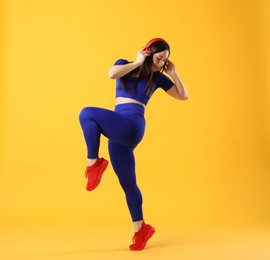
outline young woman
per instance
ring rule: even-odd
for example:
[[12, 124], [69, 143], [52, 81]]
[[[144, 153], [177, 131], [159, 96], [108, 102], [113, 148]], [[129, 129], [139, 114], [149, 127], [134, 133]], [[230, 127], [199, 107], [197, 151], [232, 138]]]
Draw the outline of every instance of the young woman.
[[[166, 93], [175, 98], [181, 100], [187, 100], [188, 94], [176, 71], [174, 64], [168, 60], [170, 53], [170, 48], [167, 42], [160, 38], [156, 38], [149, 41], [143, 49], [138, 52], [136, 60], [132, 62], [122, 59], [117, 60], [114, 65], [109, 70], [109, 77], [116, 80], [116, 105], [114, 111], [101, 108], [91, 107], [87, 107], [82, 110], [80, 114], [80, 121], [87, 147], [88, 155], [88, 162], [85, 173], [88, 180], [86, 188], [90, 192], [97, 187], [101, 180], [102, 175], [108, 165], [108, 161], [103, 158], [99, 158], [99, 154], [100, 134], [106, 136], [109, 140], [108, 146], [109, 150], [110, 158], [113, 168], [125, 193], [128, 206], [134, 226], [135, 233], [133, 237], [133, 244], [128, 247], [132, 250], [142, 250], [155, 231], [152, 226], [144, 222], [142, 207], [142, 195], [136, 183], [135, 162], [133, 151], [142, 139], [144, 134], [145, 127], [144, 110], [150, 98], [157, 88], [162, 88]], [[170, 78], [163, 74], [164, 70], [170, 77]]]

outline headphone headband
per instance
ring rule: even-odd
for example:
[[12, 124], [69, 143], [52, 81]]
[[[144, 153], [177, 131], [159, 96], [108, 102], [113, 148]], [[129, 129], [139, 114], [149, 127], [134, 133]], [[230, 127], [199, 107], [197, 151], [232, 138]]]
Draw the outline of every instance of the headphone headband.
[[153, 43], [160, 41], [162, 41], [166, 43], [166, 41], [164, 39], [160, 38], [155, 38], [151, 40], [146, 44], [146, 46], [144, 48], [145, 51], [149, 51], [152, 49], [150, 48]]

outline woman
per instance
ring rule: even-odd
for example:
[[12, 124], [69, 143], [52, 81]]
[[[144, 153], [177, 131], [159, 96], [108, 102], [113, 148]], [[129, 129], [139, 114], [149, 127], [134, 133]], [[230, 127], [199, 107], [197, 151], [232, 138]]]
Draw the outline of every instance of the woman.
[[[136, 60], [132, 62], [122, 59], [118, 60], [109, 70], [109, 77], [116, 80], [116, 105], [114, 111], [101, 108], [91, 107], [87, 107], [82, 110], [80, 114], [80, 121], [86, 142], [88, 154], [88, 163], [86, 169], [87, 184], [86, 189], [90, 191], [94, 190], [100, 182], [103, 173], [108, 165], [108, 161], [99, 157], [99, 151], [100, 137], [101, 133], [109, 139], [108, 147], [113, 168], [125, 193], [128, 206], [134, 226], [135, 232], [130, 250], [142, 250], [155, 231], [152, 226], [144, 223], [142, 208], [142, 195], [136, 183], [134, 149], [143, 138], [145, 127], [144, 111], [145, 107], [153, 93], [157, 88], [161, 88], [168, 94], [176, 99], [185, 100], [188, 98], [188, 94], [176, 71], [174, 64], [168, 60], [170, 53], [170, 48], [167, 42], [160, 38], [155, 38], [148, 42], [146, 46], [137, 54]], [[171, 78], [171, 79], [163, 74], [164, 70]]]

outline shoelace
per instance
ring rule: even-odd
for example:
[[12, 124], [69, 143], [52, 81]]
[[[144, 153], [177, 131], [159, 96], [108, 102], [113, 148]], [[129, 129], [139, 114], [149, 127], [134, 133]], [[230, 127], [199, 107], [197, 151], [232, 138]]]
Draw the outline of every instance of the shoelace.
[[133, 236], [132, 240], [133, 244], [136, 244], [136, 236]]
[[86, 180], [88, 177], [88, 173], [87, 169], [89, 168], [86, 168], [85, 172], [85, 176]]

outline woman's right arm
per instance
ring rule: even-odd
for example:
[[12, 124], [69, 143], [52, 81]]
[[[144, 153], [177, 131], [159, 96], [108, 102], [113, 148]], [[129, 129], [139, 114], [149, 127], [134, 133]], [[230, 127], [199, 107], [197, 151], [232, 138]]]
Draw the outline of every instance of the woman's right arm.
[[109, 77], [112, 79], [116, 79], [121, 77], [125, 75], [139, 66], [141, 65], [136, 62], [136, 61], [122, 65], [115, 65], [109, 68]]
[[112, 79], [116, 79], [121, 77], [125, 75], [138, 67], [143, 64], [144, 61], [146, 57], [150, 55], [150, 52], [148, 51], [141, 50], [137, 55], [137, 59], [133, 62], [122, 65], [115, 65], [109, 68], [109, 77]]

